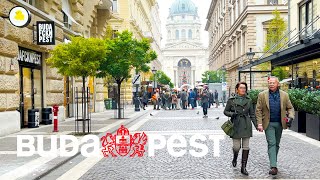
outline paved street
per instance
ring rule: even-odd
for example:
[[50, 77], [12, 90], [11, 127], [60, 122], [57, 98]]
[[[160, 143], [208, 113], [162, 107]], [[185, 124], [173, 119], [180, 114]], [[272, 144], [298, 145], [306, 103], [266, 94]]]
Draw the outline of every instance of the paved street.
[[[145, 155], [140, 158], [121, 157], [113, 158], [86, 158], [80, 155], [72, 159], [50, 173], [43, 177], [43, 179], [114, 179], [242, 179], [246, 178], [253, 179], [270, 179], [274, 178], [281, 179], [316, 179], [320, 178], [320, 142], [306, 137], [305, 135], [295, 133], [289, 130], [284, 131], [280, 150], [278, 164], [279, 172], [277, 176], [273, 177], [268, 174], [269, 166], [267, 152], [267, 145], [264, 134], [254, 131], [254, 136], [250, 142], [251, 149], [247, 169], [249, 173], [249, 177], [243, 176], [240, 172], [240, 166], [241, 154], [239, 156], [237, 169], [231, 166], [232, 155], [231, 148], [231, 139], [225, 136], [220, 129], [221, 124], [227, 119], [223, 114], [223, 107], [216, 108], [211, 108], [207, 119], [202, 118], [202, 114], [201, 109], [168, 111], [163, 110], [157, 111], [149, 110], [153, 116], [148, 114], [127, 125], [131, 134], [138, 131], [143, 131], [149, 136], [153, 134], [162, 135], [168, 140], [171, 135], [176, 134], [181, 134], [187, 139], [187, 148], [175, 148], [175, 152], [184, 149], [190, 150], [194, 149], [198, 152], [202, 151], [189, 146], [189, 140], [191, 136], [197, 133], [205, 136], [207, 140], [200, 143], [207, 145], [209, 153], [202, 157], [194, 157], [187, 152], [181, 157], [175, 157], [169, 154], [166, 147], [160, 150], [156, 149], [154, 157], [149, 157], [147, 146]], [[217, 136], [222, 135], [224, 138], [220, 142], [219, 146], [220, 150], [220, 156], [215, 156], [214, 146], [218, 146], [211, 140], [209, 140], [209, 135]]]

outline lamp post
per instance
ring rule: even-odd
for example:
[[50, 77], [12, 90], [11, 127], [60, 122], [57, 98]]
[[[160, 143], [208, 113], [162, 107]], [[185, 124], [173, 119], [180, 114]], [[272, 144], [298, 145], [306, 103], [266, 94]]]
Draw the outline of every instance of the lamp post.
[[296, 76], [295, 83], [295, 88], [298, 88], [299, 85], [298, 80], [299, 74], [298, 76], [298, 72], [299, 68], [297, 63], [295, 68], [296, 72]]
[[[225, 74], [226, 69], [224, 64], [221, 68], [222, 72], [222, 78], [221, 76], [222, 82], [223, 83], [225, 83], [225, 78], [224, 80], [225, 76], [224, 78]], [[225, 88], [222, 92], [223, 93], [222, 102], [224, 108], [225, 106], [224, 102], [226, 101], [226, 90]]]
[[[253, 62], [252, 60], [255, 54], [256, 53], [252, 52], [252, 48], [249, 48], [249, 52], [246, 53], [246, 55], [249, 60], [250, 64]], [[250, 67], [250, 91], [252, 88], [252, 73], [251, 70], [252, 72], [251, 68], [253, 67]]]
[[155, 87], [156, 75], [157, 69], [156, 71], [155, 67], [153, 67], [152, 72], [154, 76], [154, 81], [153, 90], [153, 94], [155, 93], [154, 90], [155, 92]]

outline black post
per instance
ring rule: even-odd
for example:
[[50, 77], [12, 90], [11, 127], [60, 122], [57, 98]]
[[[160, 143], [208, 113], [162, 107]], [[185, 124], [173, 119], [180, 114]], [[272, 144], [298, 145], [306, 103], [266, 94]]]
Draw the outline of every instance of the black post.
[[252, 75], [252, 71], [251, 73], [252, 69], [250, 66], [250, 91], [252, 88], [252, 76], [251, 78]]
[[135, 111], [140, 111], [140, 109], [139, 105], [140, 105], [139, 101], [138, 97], [139, 99], [138, 92], [138, 85], [136, 85], [135, 99], [134, 97], [135, 101]]

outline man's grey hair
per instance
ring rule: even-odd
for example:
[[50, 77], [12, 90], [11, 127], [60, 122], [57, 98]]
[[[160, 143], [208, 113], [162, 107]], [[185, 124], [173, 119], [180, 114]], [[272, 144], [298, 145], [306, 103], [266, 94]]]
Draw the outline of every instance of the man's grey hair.
[[274, 79], [278, 82], [280, 82], [278, 77], [274, 76], [270, 76], [269, 79]]

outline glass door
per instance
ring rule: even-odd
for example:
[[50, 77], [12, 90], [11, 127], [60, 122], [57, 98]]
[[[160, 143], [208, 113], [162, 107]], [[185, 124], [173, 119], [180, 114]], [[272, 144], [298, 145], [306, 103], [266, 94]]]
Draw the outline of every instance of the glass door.
[[29, 68], [21, 67], [22, 69], [22, 75], [21, 73], [22, 79], [22, 87], [23, 105], [24, 105], [23, 112], [23, 125], [22, 123], [21, 127], [24, 127], [28, 125], [28, 109], [31, 109], [32, 107], [32, 93], [31, 89], [32, 84], [31, 73], [31, 69]]

